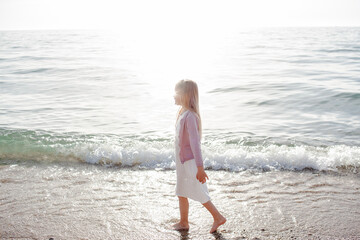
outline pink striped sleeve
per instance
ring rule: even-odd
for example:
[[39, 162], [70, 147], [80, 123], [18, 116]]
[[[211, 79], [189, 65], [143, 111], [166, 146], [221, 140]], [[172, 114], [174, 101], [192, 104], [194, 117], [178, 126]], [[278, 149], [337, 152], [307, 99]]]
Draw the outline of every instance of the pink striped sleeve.
[[203, 166], [203, 163], [201, 149], [200, 137], [198, 129], [197, 118], [195, 114], [191, 112], [188, 115], [186, 120], [186, 124], [188, 132], [190, 144], [190, 146], [194, 156], [196, 164], [198, 167]]

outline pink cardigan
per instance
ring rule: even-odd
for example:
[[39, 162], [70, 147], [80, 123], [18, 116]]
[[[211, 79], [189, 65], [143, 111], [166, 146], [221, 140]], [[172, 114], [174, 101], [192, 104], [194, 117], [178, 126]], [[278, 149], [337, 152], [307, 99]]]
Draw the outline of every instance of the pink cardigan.
[[179, 143], [180, 149], [180, 160], [182, 164], [188, 160], [194, 159], [197, 167], [203, 166], [203, 163], [201, 151], [201, 141], [198, 129], [198, 121], [196, 115], [192, 111], [188, 110], [185, 114], [186, 114], [180, 121]]

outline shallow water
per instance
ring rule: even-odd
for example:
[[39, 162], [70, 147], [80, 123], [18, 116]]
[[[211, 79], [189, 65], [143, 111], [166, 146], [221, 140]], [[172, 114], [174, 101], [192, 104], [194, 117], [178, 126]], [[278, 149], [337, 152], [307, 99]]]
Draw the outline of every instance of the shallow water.
[[323, 173], [311, 171], [296, 172], [290, 171], [271, 171], [267, 172], [245, 171], [239, 173], [222, 171], [207, 171], [210, 178], [208, 183], [210, 195], [213, 202], [228, 220], [215, 235], [208, 233], [212, 224], [212, 217], [200, 203], [190, 200], [190, 231], [181, 233], [170, 228], [179, 218], [178, 202], [175, 193], [176, 173], [171, 170], [139, 170], [119, 168], [108, 168], [83, 164], [51, 164], [23, 165], [3, 165], [0, 169], [0, 190], [1, 194], [0, 205], [0, 235], [2, 239], [16, 238], [33, 239], [47, 239], [51, 237], [55, 239], [250, 239], [258, 238], [263, 239], [360, 239], [360, 209], [360, 178], [356, 175], [347, 175]]

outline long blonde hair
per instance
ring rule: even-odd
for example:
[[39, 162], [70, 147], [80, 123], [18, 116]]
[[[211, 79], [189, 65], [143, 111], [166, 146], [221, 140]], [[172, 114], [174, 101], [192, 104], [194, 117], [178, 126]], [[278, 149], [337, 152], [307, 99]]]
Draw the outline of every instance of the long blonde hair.
[[178, 82], [175, 87], [175, 91], [178, 91], [180, 94], [181, 103], [181, 107], [178, 112], [177, 117], [178, 118], [180, 114], [182, 108], [184, 108], [193, 112], [194, 112], [198, 119], [198, 125], [200, 137], [201, 139], [202, 133], [202, 126], [200, 113], [199, 106], [199, 100], [198, 87], [195, 81], [184, 79]]

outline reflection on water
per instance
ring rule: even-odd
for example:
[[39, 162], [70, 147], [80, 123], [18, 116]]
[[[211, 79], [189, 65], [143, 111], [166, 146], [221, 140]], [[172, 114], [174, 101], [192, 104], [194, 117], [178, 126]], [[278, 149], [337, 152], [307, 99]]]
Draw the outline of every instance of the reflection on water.
[[181, 230], [177, 232], [181, 233], [180, 234], [180, 240], [186, 240], [190, 239], [189, 236], [189, 231], [187, 230]]
[[344, 175], [309, 171], [299, 172], [282, 171], [262, 172], [243, 171], [239, 173], [219, 171], [209, 171], [209, 190], [212, 200], [228, 220], [225, 225], [221, 226], [216, 234], [211, 235], [209, 231], [212, 225], [212, 217], [200, 203], [190, 200], [189, 221], [191, 229], [187, 232], [179, 232], [172, 230], [171, 225], [179, 219], [178, 201], [175, 195], [175, 184], [176, 178], [175, 171], [136, 170], [113, 168], [107, 168], [89, 165], [62, 165], [46, 164], [33, 166], [19, 165], [7, 165], [0, 167], [1, 196], [0, 214], [4, 223], [0, 227], [3, 238], [22, 237], [34, 238], [75, 239], [83, 238], [98, 239], [103, 237], [138, 239], [148, 238], [155, 239], [210, 239], [222, 239], [243, 238], [247, 239], [260, 238], [306, 238], [310, 236], [316, 238], [355, 238], [360, 236], [358, 228], [360, 216], [360, 178], [356, 175]]

